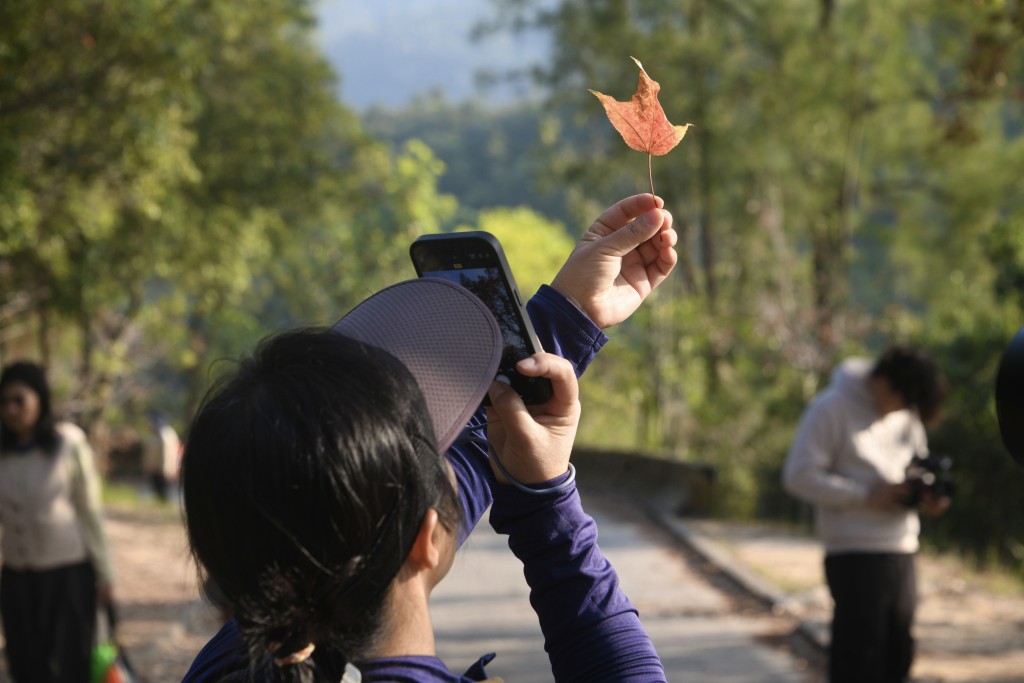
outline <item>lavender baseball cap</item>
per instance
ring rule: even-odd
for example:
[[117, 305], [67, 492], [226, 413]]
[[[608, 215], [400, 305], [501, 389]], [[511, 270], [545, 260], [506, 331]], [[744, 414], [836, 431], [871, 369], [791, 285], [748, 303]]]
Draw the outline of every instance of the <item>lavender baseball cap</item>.
[[355, 307], [333, 326], [334, 331], [387, 351], [401, 361], [415, 378], [424, 397], [432, 421], [440, 452], [446, 451], [460, 434], [469, 418], [479, 406], [497, 372], [503, 347], [503, 337], [494, 316], [475, 295], [457, 284], [437, 278], [420, 278], [395, 284], [374, 294]]

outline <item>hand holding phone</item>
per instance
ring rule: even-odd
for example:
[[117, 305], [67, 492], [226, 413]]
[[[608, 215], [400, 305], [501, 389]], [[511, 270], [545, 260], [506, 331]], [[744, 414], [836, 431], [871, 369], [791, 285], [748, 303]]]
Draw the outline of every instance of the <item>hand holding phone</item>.
[[549, 481], [566, 473], [580, 417], [579, 387], [572, 365], [566, 360], [552, 354], [540, 353], [521, 363], [525, 372], [550, 379], [553, 389], [552, 398], [543, 405], [527, 408], [509, 387], [500, 382], [493, 382], [489, 390], [492, 406], [488, 411], [487, 437], [501, 466], [496, 466], [494, 457], [491, 464], [498, 482], [507, 483], [506, 474], [522, 484], [531, 485]]
[[410, 254], [418, 276], [443, 278], [465, 287], [477, 296], [493, 314], [502, 332], [504, 347], [498, 373], [509, 379], [513, 387], [526, 404], [545, 403], [552, 395], [550, 380], [543, 377], [526, 377], [516, 370], [516, 363], [542, 350], [524, 306], [510, 268], [497, 238], [487, 232], [475, 231], [458, 233], [425, 235], [414, 241], [410, 248]]

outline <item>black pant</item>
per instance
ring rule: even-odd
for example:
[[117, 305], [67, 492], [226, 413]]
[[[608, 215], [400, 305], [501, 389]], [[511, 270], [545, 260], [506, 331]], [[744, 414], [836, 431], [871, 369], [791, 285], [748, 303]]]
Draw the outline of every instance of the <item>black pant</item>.
[[907, 680], [914, 656], [914, 641], [911, 632], [917, 600], [914, 554], [874, 553], [827, 554], [825, 561], [826, 578], [835, 604], [832, 626], [829, 669], [831, 683], [857, 682], [902, 683]]
[[0, 575], [0, 609], [6, 642], [6, 654], [12, 679], [17, 683], [83, 683], [89, 680], [90, 658], [95, 631], [97, 609], [94, 570], [88, 562], [48, 570], [36, 571], [17, 571], [4, 566]]
[[168, 498], [169, 483], [167, 477], [161, 472], [157, 472], [152, 474], [151, 475], [151, 484], [154, 492], [157, 498], [160, 502], [167, 502]]

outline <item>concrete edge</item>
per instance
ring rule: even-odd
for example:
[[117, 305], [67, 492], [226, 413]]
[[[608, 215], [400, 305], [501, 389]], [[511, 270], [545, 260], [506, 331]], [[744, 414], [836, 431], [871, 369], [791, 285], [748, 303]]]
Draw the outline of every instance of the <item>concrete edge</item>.
[[785, 596], [769, 583], [738, 562], [712, 539], [690, 528], [683, 520], [669, 512], [647, 506], [644, 511], [654, 523], [671, 534], [686, 546], [714, 565], [742, 590], [771, 610], [772, 614], [793, 616], [797, 620], [796, 632], [810, 644], [824, 652], [828, 647], [828, 634], [815, 622], [796, 618], [786, 606]]

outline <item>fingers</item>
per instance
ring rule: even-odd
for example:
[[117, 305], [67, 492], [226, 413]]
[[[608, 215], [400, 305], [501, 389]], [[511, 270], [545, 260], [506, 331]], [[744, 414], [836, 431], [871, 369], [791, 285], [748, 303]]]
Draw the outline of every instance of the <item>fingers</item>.
[[504, 483], [508, 478], [527, 485], [548, 481], [566, 472], [580, 413], [577, 381], [571, 363], [561, 358], [542, 352], [518, 362], [516, 370], [526, 377], [546, 377], [552, 384], [552, 396], [546, 403], [527, 407], [511, 386], [496, 380], [489, 389], [492, 404], [488, 410], [488, 438], [497, 458], [491, 463], [497, 480]]
[[910, 494], [909, 488], [903, 484], [880, 484], [873, 489], [870, 493], [868, 499], [869, 504], [882, 509], [894, 509], [904, 507], [904, 502]]
[[[617, 256], [623, 256], [647, 243], [658, 236], [659, 231], [664, 232], [671, 228], [671, 214], [663, 210], [664, 202], [661, 198], [648, 194], [641, 194], [621, 200], [608, 209], [597, 219], [588, 232], [600, 238], [604, 246], [609, 249]], [[672, 241], [668, 248], [674, 245], [675, 237], [671, 237]], [[653, 240], [659, 242], [664, 240]]]
[[552, 387], [552, 397], [545, 403], [539, 406], [533, 406], [532, 415], [521, 399], [504, 378], [500, 378], [491, 384], [488, 391], [493, 409], [502, 421], [522, 428], [525, 421], [534, 421], [534, 416], [546, 415], [553, 417], [572, 417], [578, 410], [579, 391], [577, 378], [571, 364], [563, 358], [551, 354], [540, 352], [517, 363], [517, 371], [528, 377], [544, 377], [550, 380]]
[[644, 213], [621, 228], [601, 239], [603, 245], [617, 256], [624, 256], [650, 240], [655, 239], [668, 222], [667, 212], [662, 209], [654, 208]]
[[[488, 387], [488, 395], [490, 399], [491, 405], [487, 410], [489, 423], [500, 422], [507, 422], [521, 430], [524, 422], [531, 419], [524, 403], [505, 377], [500, 376]], [[492, 413], [497, 414], [497, 421], [492, 417]]]
[[660, 251], [657, 257], [649, 261], [644, 258], [644, 265], [650, 287], [652, 290], [658, 287], [671, 274], [678, 262], [678, 255], [674, 248]]
[[648, 193], [628, 197], [617, 202], [602, 213], [597, 219], [591, 229], [596, 231], [603, 236], [608, 235], [626, 225], [635, 218], [647, 212], [664, 206], [664, 200]]
[[678, 255], [675, 249], [678, 238], [676, 231], [672, 227], [672, 215], [666, 211], [661, 210], [665, 220], [660, 230], [637, 246], [635, 251], [639, 256], [639, 261], [645, 273], [646, 283], [650, 290], [657, 288], [673, 271], [678, 261]]
[[517, 370], [526, 377], [545, 377], [552, 383], [552, 397], [543, 406], [542, 410], [543, 414], [559, 417], [565, 417], [572, 416], [576, 411], [579, 398], [579, 390], [578, 381], [572, 366], [566, 359], [547, 353], [538, 353], [517, 363]]
[[665, 221], [658, 232], [636, 247], [641, 256], [644, 264], [649, 264], [661, 259], [671, 258], [674, 260], [675, 255], [673, 250], [678, 241], [678, 233], [674, 230], [672, 213], [662, 210]]

